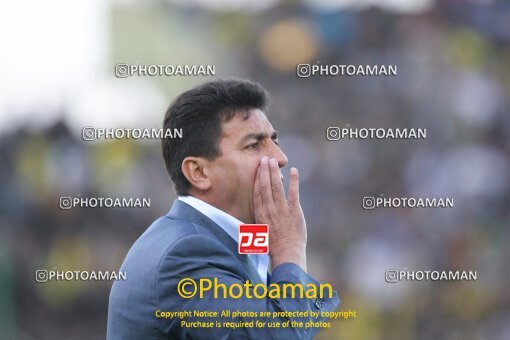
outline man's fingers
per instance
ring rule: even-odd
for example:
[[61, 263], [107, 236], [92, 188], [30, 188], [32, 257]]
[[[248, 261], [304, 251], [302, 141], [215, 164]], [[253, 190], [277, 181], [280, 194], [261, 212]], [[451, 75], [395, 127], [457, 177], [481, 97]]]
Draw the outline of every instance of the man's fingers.
[[271, 183], [269, 169], [269, 161], [268, 157], [264, 156], [261, 160], [260, 164], [259, 173], [259, 186], [261, 194], [262, 199], [262, 203], [267, 206], [274, 205], [274, 200], [271, 188]]
[[290, 169], [290, 180], [288, 198], [289, 204], [290, 204], [294, 206], [299, 206], [299, 177], [298, 170], [294, 167]]
[[272, 194], [275, 202], [277, 206], [279, 206], [285, 203], [285, 196], [284, 189], [281, 177], [277, 160], [272, 157], [269, 161]]

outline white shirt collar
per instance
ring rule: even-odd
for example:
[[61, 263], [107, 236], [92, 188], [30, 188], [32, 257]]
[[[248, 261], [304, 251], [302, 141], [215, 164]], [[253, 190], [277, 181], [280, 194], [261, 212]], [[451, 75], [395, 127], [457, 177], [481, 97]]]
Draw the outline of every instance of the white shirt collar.
[[238, 228], [240, 224], [244, 224], [241, 221], [221, 210], [203, 201], [192, 196], [180, 196], [178, 199], [183, 202], [186, 203], [196, 209], [209, 218], [219, 226], [231, 237], [238, 243]]
[[[179, 196], [178, 199], [196, 209], [209, 218], [220, 227], [231, 237], [238, 243], [239, 225], [244, 224], [243, 222], [223, 211], [199, 199], [192, 196]], [[269, 258], [268, 254], [249, 254], [248, 256], [257, 270], [263, 282], [267, 284], [267, 274], [269, 262]]]

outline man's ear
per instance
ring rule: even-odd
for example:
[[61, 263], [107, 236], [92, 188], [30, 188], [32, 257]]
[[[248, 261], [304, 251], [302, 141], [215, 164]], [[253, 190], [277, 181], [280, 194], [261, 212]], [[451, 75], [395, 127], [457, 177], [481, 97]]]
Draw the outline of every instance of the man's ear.
[[205, 171], [208, 162], [205, 158], [199, 157], [186, 157], [183, 161], [181, 165], [181, 170], [183, 174], [192, 186], [202, 191], [206, 191], [211, 187], [211, 183], [210, 179], [207, 175], [207, 171]]

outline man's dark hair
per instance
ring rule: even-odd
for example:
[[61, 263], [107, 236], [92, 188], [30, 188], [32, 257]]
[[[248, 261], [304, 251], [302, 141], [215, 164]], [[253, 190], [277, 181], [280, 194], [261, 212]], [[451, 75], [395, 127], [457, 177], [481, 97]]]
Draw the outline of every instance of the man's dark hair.
[[248, 119], [250, 115], [249, 110], [254, 109], [266, 110], [268, 95], [262, 86], [254, 82], [238, 79], [230, 79], [228, 80], [218, 80], [205, 83], [187, 91], [178, 96], [170, 106], [166, 112], [163, 124], [163, 129], [182, 129], [182, 138], [162, 138], [162, 145], [163, 155], [167, 170], [174, 184], [174, 188], [178, 195], [188, 195], [190, 184], [183, 174], [180, 166], [187, 156], [202, 157], [212, 160], [221, 155], [219, 147], [222, 134], [222, 125], [239, 113], [243, 113], [243, 119]]

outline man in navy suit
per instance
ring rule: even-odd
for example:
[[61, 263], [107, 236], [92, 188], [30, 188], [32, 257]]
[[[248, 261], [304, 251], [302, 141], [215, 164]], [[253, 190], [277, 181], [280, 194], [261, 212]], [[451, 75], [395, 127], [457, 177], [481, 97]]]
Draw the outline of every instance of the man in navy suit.
[[[168, 107], [163, 124], [164, 129], [182, 129], [182, 138], [164, 138], [162, 142], [163, 154], [167, 169], [179, 196], [168, 214], [156, 220], [132, 246], [121, 268], [126, 274], [127, 280], [115, 282], [110, 292], [107, 339], [220, 339], [311, 338], [319, 329], [314, 326], [304, 327], [304, 323], [325, 321], [320, 312], [336, 310], [340, 302], [336, 291], [328, 296], [261, 297], [256, 299], [250, 291], [239, 297], [226, 296], [214, 297], [211, 289], [202, 296], [182, 296], [181, 291], [190, 292], [190, 286], [181, 285], [181, 280], [193, 279], [196, 284], [186, 283], [195, 289], [202, 278], [229, 286], [266, 285], [270, 287], [282, 287], [286, 284], [297, 284], [305, 287], [319, 287], [319, 282], [306, 273], [306, 225], [299, 199], [299, 182], [297, 169], [291, 168], [288, 192], [285, 196], [280, 169], [287, 165], [287, 158], [279, 146], [277, 134], [265, 115], [267, 94], [259, 84], [244, 80], [217, 80], [199, 86], [183, 93]], [[238, 246], [239, 224], [267, 224], [269, 228], [269, 254], [240, 254]], [[264, 327], [250, 326], [251, 314], [242, 314], [233, 320], [221, 315], [224, 310], [258, 313], [270, 312], [271, 317], [255, 319], [266, 323]], [[205, 318], [187, 315], [170, 314], [179, 311], [203, 311], [211, 314]], [[280, 328], [269, 327], [270, 323], [280, 323]], [[301, 326], [289, 321], [302, 321]]]

